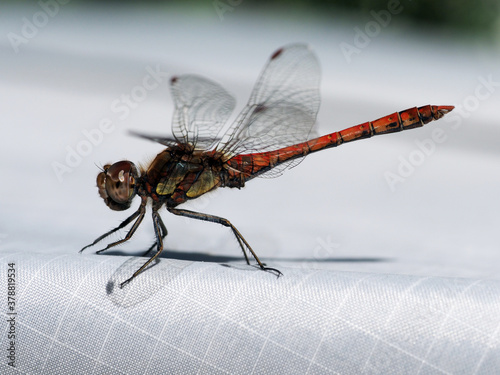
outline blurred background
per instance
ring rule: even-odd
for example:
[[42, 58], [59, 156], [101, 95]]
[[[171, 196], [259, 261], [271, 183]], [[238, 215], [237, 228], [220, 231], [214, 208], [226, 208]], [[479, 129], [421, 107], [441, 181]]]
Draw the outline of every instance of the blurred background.
[[[73, 254], [132, 213], [110, 211], [98, 196], [95, 181], [99, 166], [124, 159], [147, 164], [163, 147], [128, 135], [128, 130], [169, 134], [173, 107], [167, 77], [188, 73], [200, 74], [221, 84], [238, 99], [237, 111], [244, 106], [255, 80], [271, 53], [281, 46], [301, 41], [312, 45], [322, 66], [322, 102], [318, 116], [318, 133], [326, 134], [408, 108], [428, 104], [457, 106], [456, 110], [444, 119], [412, 131], [370, 139], [314, 154], [276, 180], [255, 179], [242, 190], [222, 189], [190, 203], [184, 207], [225, 217], [236, 225], [263, 260], [272, 266], [309, 267], [375, 272], [498, 278], [499, 176], [500, 32], [499, 1], [253, 1], [245, 0], [155, 1], [147, 2], [42, 0], [38, 2], [2, 1], [0, 8], [0, 166], [2, 174], [0, 201], [0, 246], [3, 250]], [[186, 259], [223, 261], [240, 260], [238, 244], [226, 228], [175, 217], [164, 210], [163, 217], [169, 230], [165, 255]], [[153, 242], [153, 230], [148, 217], [133, 240], [113, 254], [139, 254]]]

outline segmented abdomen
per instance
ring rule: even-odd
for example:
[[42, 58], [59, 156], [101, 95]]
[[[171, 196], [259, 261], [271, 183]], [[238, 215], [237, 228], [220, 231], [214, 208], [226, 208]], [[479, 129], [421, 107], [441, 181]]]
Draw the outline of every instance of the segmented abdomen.
[[268, 171], [279, 164], [295, 158], [303, 157], [310, 153], [324, 149], [337, 146], [344, 143], [366, 138], [381, 134], [386, 134], [419, 127], [432, 121], [441, 118], [447, 113], [453, 110], [454, 106], [441, 106], [428, 105], [420, 107], [415, 107], [399, 112], [394, 113], [376, 120], [358, 125], [301, 143], [276, 150], [267, 152], [237, 155], [226, 162], [230, 168], [229, 169], [230, 178], [238, 178], [237, 173], [241, 174], [240, 179], [248, 180], [261, 174]]

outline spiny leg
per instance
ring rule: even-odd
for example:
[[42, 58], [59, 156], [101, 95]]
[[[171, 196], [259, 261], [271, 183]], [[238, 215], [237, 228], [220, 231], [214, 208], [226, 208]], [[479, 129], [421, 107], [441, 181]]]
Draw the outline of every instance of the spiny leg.
[[141, 208], [139, 208], [136, 212], [126, 219], [117, 227], [105, 233], [99, 237], [90, 244], [82, 248], [79, 252], [83, 252], [86, 248], [93, 246], [105, 238], [117, 231], [125, 227], [131, 222], [138, 216], [141, 214]]
[[224, 218], [212, 215], [200, 213], [188, 210], [171, 208], [167, 208], [168, 211], [176, 215], [183, 216], [195, 219], [217, 223], [230, 228], [233, 232], [238, 241], [243, 252], [248, 265], [250, 263], [245, 250], [244, 244], [249, 251], [257, 262], [260, 268], [263, 270], [274, 272], [276, 273], [278, 277], [283, 274], [278, 270], [273, 268], [267, 267], [262, 263], [256, 254], [251, 247], [238, 230], [230, 221]]
[[133, 235], [137, 229], [140, 225], [144, 217], [145, 213], [145, 207], [141, 206], [139, 210], [140, 211], [139, 216], [130, 229], [127, 234], [124, 238], [109, 244], [104, 248], [95, 252], [98, 254], [109, 249], [110, 248], [118, 245], [129, 240]]
[[139, 274], [152, 262], [159, 256], [163, 249], [163, 239], [165, 235], [166, 237], [167, 232], [166, 228], [162, 220], [157, 211], [153, 211], [153, 221], [155, 233], [157, 241], [156, 243], [157, 247], [157, 252], [149, 259], [136, 271], [134, 273], [131, 277], [120, 284], [120, 288], [122, 288]]
[[[160, 216], [158, 216], [159, 218], [159, 223], [161, 232], [161, 236], [162, 240], [164, 240], [168, 233], [167, 229], [162, 220]], [[156, 240], [155, 243], [142, 255], [143, 257], [148, 255], [158, 244], [158, 243]]]

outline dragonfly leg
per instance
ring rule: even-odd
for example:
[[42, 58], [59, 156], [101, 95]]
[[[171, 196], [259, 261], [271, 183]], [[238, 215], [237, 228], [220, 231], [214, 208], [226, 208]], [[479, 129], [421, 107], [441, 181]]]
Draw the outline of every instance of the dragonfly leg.
[[188, 210], [171, 208], [167, 208], [168, 211], [176, 215], [182, 216], [194, 219], [211, 222], [217, 223], [230, 228], [233, 232], [236, 237], [245, 257], [247, 264], [250, 264], [248, 257], [245, 250], [245, 246], [249, 250], [253, 257], [257, 262], [259, 266], [262, 270], [270, 271], [276, 273], [278, 277], [283, 274], [278, 270], [273, 268], [267, 267], [261, 262], [257, 255], [235, 226], [228, 220], [224, 218], [216, 216], [192, 211]]
[[83, 252], [86, 248], [93, 246], [102, 240], [120, 229], [124, 228], [125, 227], [129, 224], [140, 215], [140, 209], [126, 219], [117, 227], [105, 233], [99, 237], [90, 244], [82, 248], [79, 252]]
[[[158, 216], [159, 222], [160, 231], [162, 240], [164, 240], [168, 233], [167, 229], [162, 220], [160, 216]], [[143, 256], [147, 256], [154, 248], [158, 246], [158, 241], [154, 241], [156, 242], [143, 254]]]
[[131, 277], [120, 284], [120, 288], [127, 284], [145, 269], [150, 264], [159, 256], [163, 249], [163, 238], [167, 235], [167, 231], [165, 226], [160, 216], [157, 211], [153, 211], [153, 222], [156, 238], [156, 243], [148, 251], [148, 252], [152, 250], [156, 244], [157, 250], [155, 254], [149, 259], [136, 271], [134, 273]]
[[127, 234], [124, 238], [109, 244], [104, 248], [95, 252], [98, 254], [109, 249], [110, 248], [118, 245], [129, 240], [133, 235], [137, 229], [140, 225], [144, 217], [145, 213], [145, 209], [141, 210], [142, 206], [139, 210], [141, 212], [139, 212], [137, 220], [136, 220]]
[[130, 239], [142, 221], [146, 210], [146, 204], [147, 200], [143, 198], [141, 205], [137, 211], [126, 219], [117, 227], [107, 232], [99, 237], [92, 243], [84, 247], [80, 251], [80, 253], [84, 251], [87, 248], [92, 246], [96, 244], [113, 233], [125, 227], [137, 218], [132, 227], [124, 239], [108, 244], [107, 247], [96, 252], [99, 253], [119, 244], [124, 242]]

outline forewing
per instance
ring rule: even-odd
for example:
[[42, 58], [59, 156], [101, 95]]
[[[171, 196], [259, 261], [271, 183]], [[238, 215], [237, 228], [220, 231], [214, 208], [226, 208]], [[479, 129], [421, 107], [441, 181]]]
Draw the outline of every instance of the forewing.
[[194, 75], [184, 75], [171, 78], [171, 92], [174, 100], [175, 108], [172, 126], [172, 132], [177, 142], [190, 145], [197, 149], [209, 149], [219, 142], [219, 134], [221, 129], [227, 121], [235, 106], [235, 100], [229, 93], [216, 83], [202, 77]]
[[[281, 48], [273, 54], [261, 74], [246, 106], [224, 136], [217, 148], [225, 154], [227, 159], [235, 155], [276, 150], [283, 147], [306, 141], [315, 121], [320, 102], [319, 88], [320, 76], [320, 68], [316, 57], [308, 45], [300, 44], [295, 44]], [[276, 174], [277, 170], [269, 175]]]
[[156, 142], [157, 142], [168, 147], [172, 147], [177, 146], [178, 142], [175, 138], [171, 138], [158, 135], [151, 135], [139, 132], [133, 131], [128, 131], [131, 135]]

